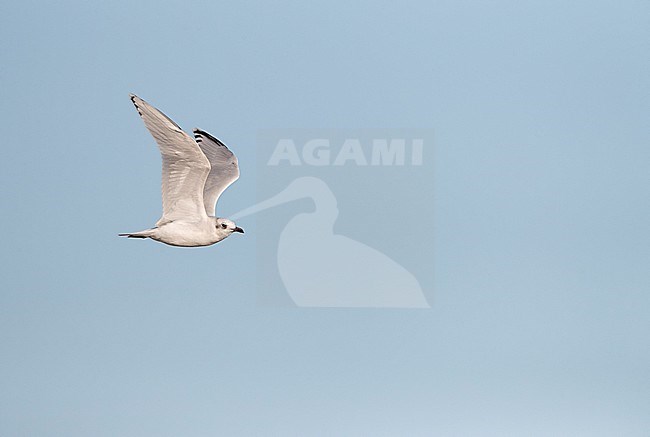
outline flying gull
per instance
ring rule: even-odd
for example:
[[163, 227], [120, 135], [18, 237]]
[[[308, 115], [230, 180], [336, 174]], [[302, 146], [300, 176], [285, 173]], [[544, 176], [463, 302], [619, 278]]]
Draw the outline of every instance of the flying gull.
[[186, 133], [173, 121], [160, 111], [135, 95], [130, 94], [131, 99], [147, 128], [156, 141], [162, 156], [162, 199], [163, 211], [162, 216], [153, 228], [138, 232], [119, 234], [130, 238], [149, 238], [173, 246], [195, 247], [212, 245], [228, 237], [234, 232], [245, 232], [231, 220], [216, 217], [216, 204], [222, 192], [240, 176], [237, 157], [219, 140], [202, 130], [193, 129], [194, 139]]

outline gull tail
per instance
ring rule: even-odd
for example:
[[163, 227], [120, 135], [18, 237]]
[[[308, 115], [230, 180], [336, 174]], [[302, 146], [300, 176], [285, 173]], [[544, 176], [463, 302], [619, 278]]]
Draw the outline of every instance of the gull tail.
[[132, 233], [121, 233], [117, 235], [119, 236], [131, 238], [138, 238], [142, 239], [151, 237], [153, 234], [154, 229], [150, 229], [146, 230]]

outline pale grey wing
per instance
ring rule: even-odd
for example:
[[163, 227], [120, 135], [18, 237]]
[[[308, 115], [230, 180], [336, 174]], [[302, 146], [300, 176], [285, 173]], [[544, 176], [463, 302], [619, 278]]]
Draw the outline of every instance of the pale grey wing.
[[193, 129], [196, 142], [210, 162], [211, 169], [204, 187], [203, 195], [205, 210], [208, 216], [216, 215], [216, 204], [220, 196], [226, 188], [239, 178], [240, 173], [236, 156], [219, 140], [206, 132], [199, 129]]
[[167, 116], [135, 95], [130, 96], [144, 123], [158, 144], [162, 158], [162, 194], [163, 214], [155, 226], [159, 226], [178, 219], [194, 219], [199, 220], [206, 217], [203, 201], [203, 189], [210, 170], [210, 163], [195, 141]]

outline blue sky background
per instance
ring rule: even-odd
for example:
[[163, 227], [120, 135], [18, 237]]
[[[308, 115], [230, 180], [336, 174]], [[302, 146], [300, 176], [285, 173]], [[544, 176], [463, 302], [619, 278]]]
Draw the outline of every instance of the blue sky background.
[[[0, 4], [0, 123], [4, 155], [0, 162], [2, 225], [0, 292], [0, 434], [4, 436], [429, 435], [452, 436], [647, 436], [650, 428], [650, 252], [649, 3], [640, 1], [344, 2], [24, 2]], [[174, 249], [155, 243], [117, 239], [116, 234], [153, 225], [160, 211], [158, 152], [126, 96], [132, 91], [163, 109], [186, 129], [198, 126], [220, 137], [235, 149], [245, 176], [228, 190], [219, 205], [224, 216], [255, 203], [255, 137], [258, 129], [408, 127], [436, 129], [436, 167], [433, 189], [435, 297], [431, 311], [268, 308], [255, 305], [255, 223], [241, 223], [248, 233], [206, 249]]]

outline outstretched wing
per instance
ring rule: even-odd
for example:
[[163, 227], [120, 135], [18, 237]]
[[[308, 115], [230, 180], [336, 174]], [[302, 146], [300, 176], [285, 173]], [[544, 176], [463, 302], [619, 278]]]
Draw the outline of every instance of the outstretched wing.
[[196, 142], [210, 162], [211, 169], [206, 181], [203, 192], [203, 200], [206, 212], [208, 216], [216, 215], [216, 204], [220, 196], [226, 188], [239, 178], [240, 173], [236, 156], [219, 140], [207, 133], [198, 129], [193, 130]]
[[135, 95], [131, 94], [131, 99], [148, 129], [158, 144], [162, 158], [162, 195], [163, 213], [156, 227], [181, 218], [199, 220], [206, 217], [203, 199], [203, 187], [210, 171], [210, 163], [195, 141], [174, 122], [163, 113]]

